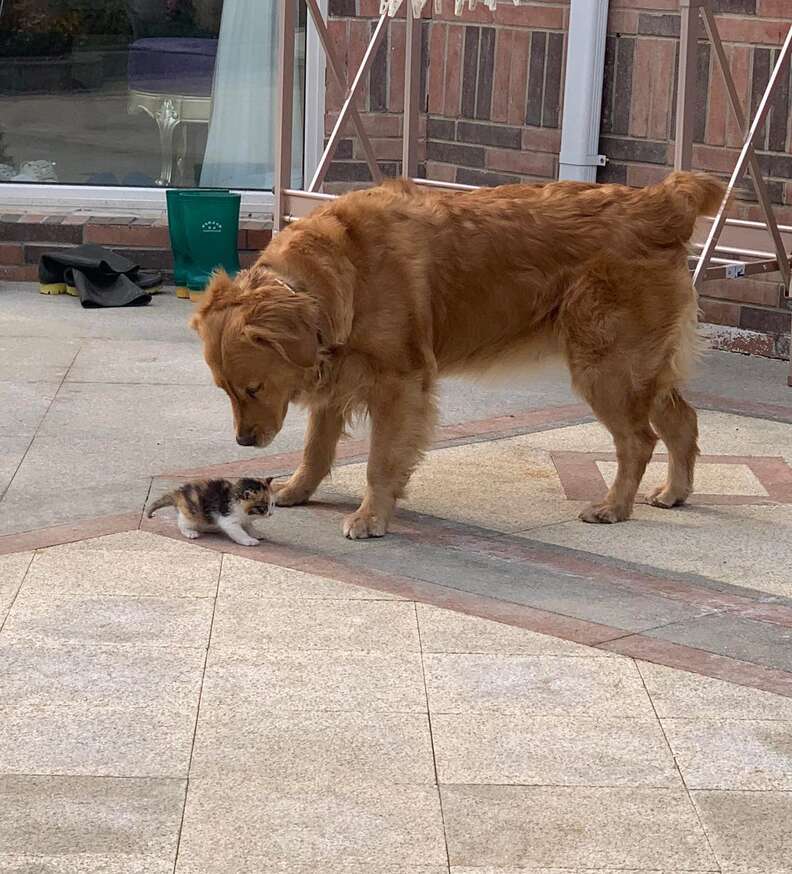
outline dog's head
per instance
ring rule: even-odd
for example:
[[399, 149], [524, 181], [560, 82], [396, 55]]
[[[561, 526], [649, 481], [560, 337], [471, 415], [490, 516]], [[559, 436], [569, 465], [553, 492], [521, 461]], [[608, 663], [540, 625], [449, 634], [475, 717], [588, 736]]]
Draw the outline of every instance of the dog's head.
[[290, 402], [305, 389], [316, 369], [320, 350], [318, 305], [311, 297], [285, 283], [269, 271], [254, 269], [241, 272], [233, 281], [223, 270], [215, 274], [191, 322], [203, 341], [204, 355], [216, 383], [230, 397], [238, 444], [246, 446], [267, 446], [281, 429]]

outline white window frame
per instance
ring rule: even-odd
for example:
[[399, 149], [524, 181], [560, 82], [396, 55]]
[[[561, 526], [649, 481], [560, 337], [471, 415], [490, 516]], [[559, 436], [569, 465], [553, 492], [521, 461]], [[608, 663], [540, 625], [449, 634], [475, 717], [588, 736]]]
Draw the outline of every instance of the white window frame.
[[[46, 212], [47, 207], [80, 209], [123, 210], [166, 209], [165, 187], [142, 187], [14, 183], [1, 182], [0, 187], [0, 207], [4, 210], [35, 207], [37, 212]], [[315, 27], [308, 15], [306, 42], [304, 158], [305, 177], [310, 178], [319, 162], [324, 143], [325, 79], [325, 60]], [[258, 190], [239, 190], [242, 196], [242, 211], [271, 212], [274, 204], [273, 192]], [[328, 0], [318, 0], [322, 12], [326, 17]]]

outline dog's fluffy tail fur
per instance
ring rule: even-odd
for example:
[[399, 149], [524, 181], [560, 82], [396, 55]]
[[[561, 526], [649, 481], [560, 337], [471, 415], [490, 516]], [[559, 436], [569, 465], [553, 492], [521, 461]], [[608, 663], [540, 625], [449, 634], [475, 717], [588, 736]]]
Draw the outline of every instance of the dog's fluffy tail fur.
[[156, 510], [160, 509], [167, 506], [175, 506], [175, 498], [173, 493], [169, 492], [157, 499], [148, 509], [147, 514], [148, 518], [152, 517]]
[[687, 211], [692, 222], [701, 215], [714, 215], [720, 207], [726, 188], [725, 184], [718, 179], [705, 173], [676, 171], [668, 175], [660, 184], [671, 192], [678, 205]]

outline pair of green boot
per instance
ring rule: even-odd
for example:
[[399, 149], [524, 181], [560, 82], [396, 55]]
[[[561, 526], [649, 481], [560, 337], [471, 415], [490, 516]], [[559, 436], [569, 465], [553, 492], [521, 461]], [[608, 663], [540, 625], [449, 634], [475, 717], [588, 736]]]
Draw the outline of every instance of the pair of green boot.
[[216, 268], [222, 267], [233, 277], [240, 269], [237, 245], [241, 196], [226, 190], [213, 189], [171, 190], [166, 191], [169, 231], [174, 264], [174, 279], [177, 297], [194, 300], [200, 297]]

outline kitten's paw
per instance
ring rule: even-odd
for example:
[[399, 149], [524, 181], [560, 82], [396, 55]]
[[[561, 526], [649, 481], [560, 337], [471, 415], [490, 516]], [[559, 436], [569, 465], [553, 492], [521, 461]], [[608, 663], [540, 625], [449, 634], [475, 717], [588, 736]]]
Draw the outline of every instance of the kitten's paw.
[[188, 539], [196, 539], [200, 537], [200, 532], [194, 529], [182, 529], [181, 533]]
[[387, 530], [387, 522], [383, 519], [373, 514], [365, 512], [358, 511], [344, 518], [343, 527], [344, 536], [350, 539], [363, 539], [383, 537]]
[[248, 546], [255, 546], [259, 544], [259, 539], [249, 536], [241, 537], [235, 540], [239, 545]]

